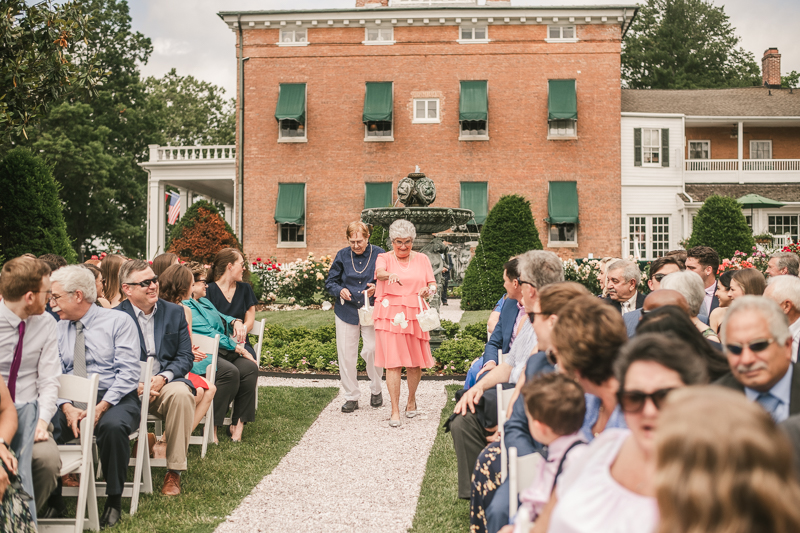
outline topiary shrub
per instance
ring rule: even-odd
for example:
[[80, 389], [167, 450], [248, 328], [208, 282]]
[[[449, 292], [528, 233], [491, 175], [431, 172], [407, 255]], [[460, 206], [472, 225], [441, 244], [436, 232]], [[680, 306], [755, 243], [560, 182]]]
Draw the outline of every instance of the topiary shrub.
[[18, 147], [8, 152], [0, 161], [0, 210], [0, 247], [3, 251], [4, 256], [10, 259], [26, 253], [31, 253], [37, 256], [48, 253], [61, 255], [70, 263], [77, 261], [77, 254], [70, 244], [59, 196], [60, 187], [53, 177], [50, 167], [41, 159], [26, 148]]
[[450, 339], [443, 341], [437, 350], [432, 354], [437, 363], [436, 370], [441, 372], [450, 373], [466, 374], [470, 366], [474, 360], [482, 355], [484, 348], [484, 344], [480, 341], [470, 336], [459, 339]]
[[509, 258], [533, 249], [542, 249], [542, 245], [532, 216], [530, 202], [519, 195], [508, 195], [502, 197], [490, 211], [481, 231], [480, 240], [474, 256], [467, 269], [462, 286], [461, 310], [479, 310], [492, 309], [496, 303], [504, 293], [502, 266]]
[[203, 200], [195, 203], [189, 207], [183, 217], [176, 223], [171, 232], [171, 237], [167, 245], [167, 251], [177, 254], [183, 261], [197, 261], [203, 264], [210, 264], [219, 250], [230, 247], [242, 250], [239, 242], [230, 226], [221, 216], [217, 208], [209, 202]]
[[487, 342], [488, 337], [487, 334], [487, 323], [477, 322], [468, 325], [463, 328], [461, 335], [462, 338], [469, 336], [474, 338], [484, 343]]
[[441, 321], [441, 326], [444, 331], [445, 335], [449, 339], [454, 339], [459, 332], [460, 331], [460, 327], [458, 323], [449, 320], [443, 319]]
[[741, 205], [733, 198], [714, 195], [707, 198], [694, 220], [692, 234], [688, 242], [688, 247], [703, 246], [708, 246], [716, 250], [720, 257], [733, 257], [737, 250], [744, 251], [752, 250], [755, 243], [751, 230], [747, 224]]

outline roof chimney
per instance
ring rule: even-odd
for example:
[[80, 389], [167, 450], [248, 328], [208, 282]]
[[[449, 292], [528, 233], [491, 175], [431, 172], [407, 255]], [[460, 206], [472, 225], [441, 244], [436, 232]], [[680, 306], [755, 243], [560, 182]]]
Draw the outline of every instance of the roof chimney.
[[779, 88], [781, 85], [781, 73], [780, 68], [781, 56], [776, 47], [771, 47], [765, 51], [762, 60], [762, 71], [763, 85], [772, 88]]
[[389, 0], [356, 0], [356, 7], [377, 8], [384, 7], [388, 7], [389, 3]]

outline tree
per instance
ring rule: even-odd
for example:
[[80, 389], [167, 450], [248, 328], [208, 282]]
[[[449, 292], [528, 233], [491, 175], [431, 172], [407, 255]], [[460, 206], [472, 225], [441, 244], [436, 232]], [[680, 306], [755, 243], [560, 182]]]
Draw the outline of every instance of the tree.
[[13, 258], [26, 253], [32, 253], [37, 256], [47, 253], [52, 253], [64, 256], [70, 262], [74, 262], [76, 257], [68, 238], [60, 201], [58, 197], [59, 187], [46, 163], [26, 148], [19, 147], [9, 151], [0, 162], [0, 188], [3, 192], [0, 196], [0, 211], [2, 223], [0, 227], [0, 248], [6, 257]]
[[793, 70], [793, 71], [785, 76], [781, 76], [781, 86], [789, 88], [796, 88], [800, 82], [800, 75], [797, 71]]
[[230, 247], [242, 250], [239, 242], [230, 226], [224, 220], [215, 206], [205, 200], [201, 200], [189, 207], [183, 217], [176, 223], [171, 233], [172, 237], [167, 244], [167, 251], [177, 254], [184, 261], [197, 261], [204, 264], [210, 264], [219, 250]]
[[755, 243], [752, 233], [747, 223], [740, 204], [733, 198], [714, 195], [707, 198], [694, 220], [692, 234], [687, 244], [688, 247], [703, 246], [708, 246], [716, 250], [721, 258], [732, 258], [737, 250], [747, 252], [751, 251]]
[[716, 7], [708, 0], [648, 0], [646, 5], [641, 6], [624, 39], [621, 59], [622, 79], [627, 87], [637, 89], [684, 89], [736, 87], [761, 85], [760, 70], [752, 53], [737, 46], [741, 40], [735, 34], [723, 7]]
[[502, 197], [490, 211], [481, 231], [480, 240], [474, 256], [467, 269], [462, 286], [461, 309], [468, 310], [492, 309], [504, 292], [503, 283], [503, 265], [510, 257], [518, 255], [532, 249], [542, 249], [542, 245], [532, 216], [530, 202], [519, 195], [508, 195]]

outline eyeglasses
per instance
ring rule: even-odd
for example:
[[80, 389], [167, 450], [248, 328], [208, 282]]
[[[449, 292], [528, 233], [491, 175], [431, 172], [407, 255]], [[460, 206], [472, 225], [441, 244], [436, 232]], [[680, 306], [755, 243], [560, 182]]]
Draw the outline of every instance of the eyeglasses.
[[524, 284], [530, 285], [531, 287], [536, 288], [536, 285], [530, 282], [523, 280], [519, 277], [517, 277], [516, 280], [518, 284], [520, 286]]
[[667, 276], [667, 274], [655, 274], [652, 279], [659, 283], [661, 282], [663, 278]]
[[139, 286], [146, 289], [150, 287], [150, 285], [154, 284], [158, 284], [158, 276], [139, 282], [127, 282], [124, 284], [131, 286]]
[[57, 304], [57, 301], [64, 296], [68, 294], [72, 294], [75, 292], [73, 291], [69, 291], [64, 293], [64, 294], [59, 295], [55, 295], [54, 296], [50, 290], [51, 294], [49, 298], [48, 299], [49, 304], [50, 303], [51, 307]]
[[547, 362], [553, 366], [556, 366], [558, 362], [556, 357], [554, 353], [552, 351], [548, 350], [545, 353], [545, 355]]
[[638, 413], [642, 411], [648, 398], [652, 401], [655, 407], [659, 410], [667, 396], [674, 388], [664, 388], [648, 394], [640, 391], [626, 391], [618, 393], [618, 399], [622, 410], [628, 413]]
[[196, 283], [201, 283], [205, 285], [208, 285], [208, 283], [206, 279], [199, 279], [194, 282]]
[[532, 312], [527, 313], [527, 314], [531, 323], [533, 324], [535, 321], [536, 314], [537, 315], [543, 315], [546, 313], [538, 312], [540, 313]]
[[761, 352], [767, 349], [767, 347], [775, 341], [774, 337], [769, 339], [758, 339], [748, 343], [742, 344], [734, 343], [726, 344], [725, 349], [734, 355], [741, 355], [745, 346], [746, 346], [753, 352]]
[[392, 241], [394, 245], [398, 246], [399, 247], [408, 247], [413, 245], [413, 240], [411, 239], [403, 241], [399, 240], [400, 239], [396, 239]]

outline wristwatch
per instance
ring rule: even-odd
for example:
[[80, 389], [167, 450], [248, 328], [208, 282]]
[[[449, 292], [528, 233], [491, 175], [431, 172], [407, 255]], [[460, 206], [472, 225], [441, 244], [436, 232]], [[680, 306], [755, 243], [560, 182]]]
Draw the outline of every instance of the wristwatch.
[[1, 436], [0, 438], [0, 444], [4, 445], [7, 449], [11, 449], [9, 447], [9, 445]]

